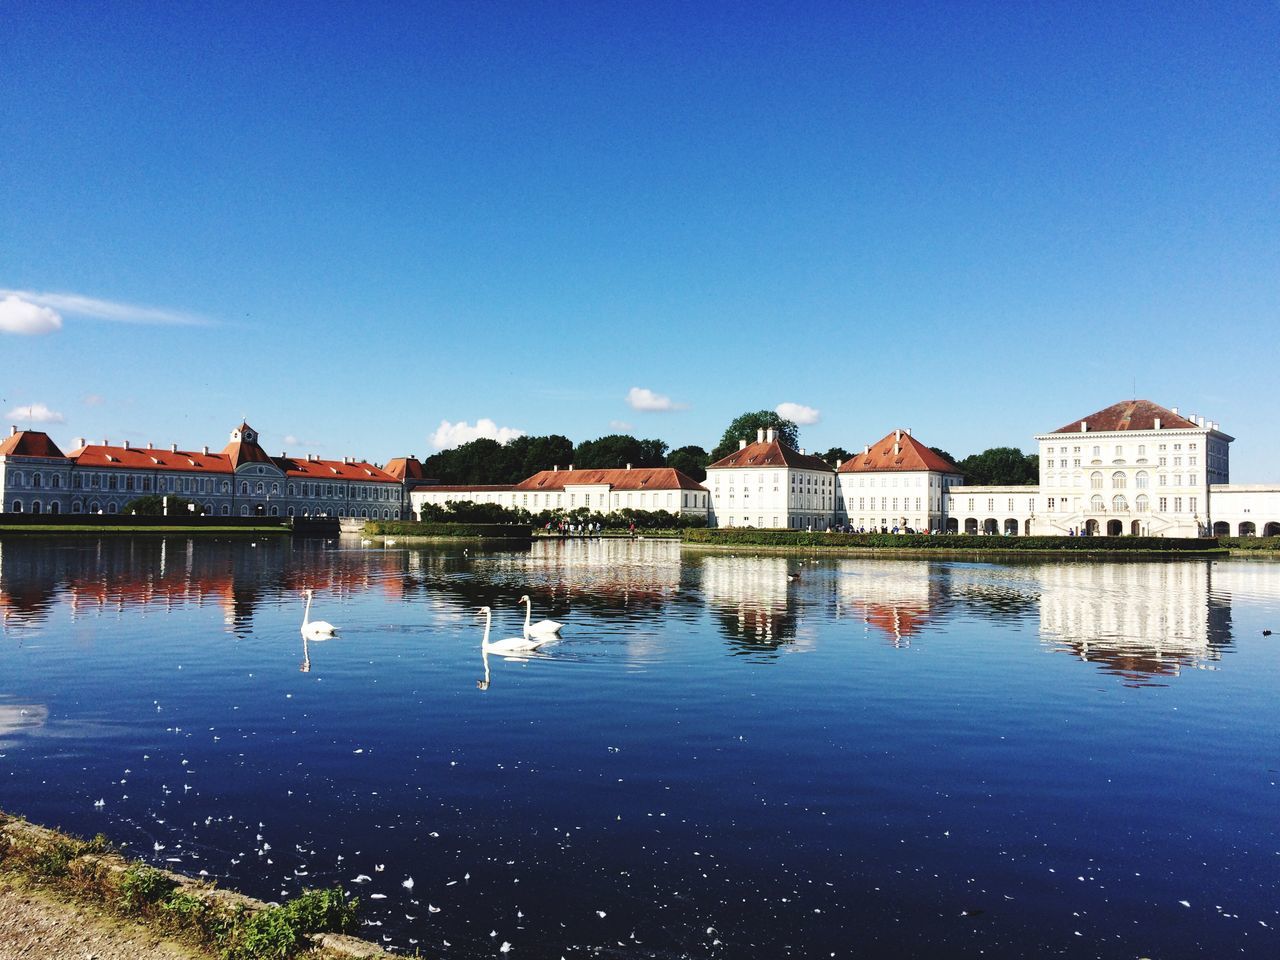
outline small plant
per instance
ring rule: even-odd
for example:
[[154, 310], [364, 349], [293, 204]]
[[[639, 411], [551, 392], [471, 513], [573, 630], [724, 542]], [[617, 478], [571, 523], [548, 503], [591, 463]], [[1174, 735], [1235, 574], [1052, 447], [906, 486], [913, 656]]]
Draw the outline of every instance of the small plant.
[[71, 860], [78, 855], [77, 845], [64, 841], [58, 841], [40, 849], [31, 856], [29, 863], [33, 873], [44, 879], [59, 879], [67, 876]]
[[177, 887], [177, 883], [160, 870], [142, 865], [133, 865], [125, 871], [119, 883], [118, 901], [122, 909], [128, 912], [147, 912], [148, 908], [164, 899]]
[[287, 960], [309, 943], [297, 921], [284, 906], [269, 907], [250, 916], [233, 936], [231, 944], [222, 951], [223, 960]]
[[283, 908], [295, 919], [302, 931], [307, 933], [322, 932], [346, 933], [354, 929], [357, 923], [358, 899], [348, 900], [340, 887], [320, 890], [308, 890], [285, 904]]

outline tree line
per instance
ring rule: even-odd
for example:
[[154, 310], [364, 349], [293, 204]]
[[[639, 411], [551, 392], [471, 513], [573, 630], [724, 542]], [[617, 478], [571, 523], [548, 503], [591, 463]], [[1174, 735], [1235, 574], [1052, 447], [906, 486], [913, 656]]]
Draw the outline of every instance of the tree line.
[[[449, 485], [491, 485], [514, 484], [542, 470], [572, 465], [577, 469], [619, 469], [627, 467], [674, 467], [699, 482], [705, 481], [707, 465], [724, 458], [737, 449], [740, 437], [753, 443], [759, 429], [773, 428], [781, 441], [796, 449], [799, 444], [799, 426], [769, 410], [742, 413], [731, 422], [711, 452], [695, 444], [673, 449], [661, 439], [641, 439], [625, 434], [612, 434], [575, 444], [564, 435], [522, 436], [503, 444], [483, 438], [431, 455], [423, 462], [426, 475]], [[997, 447], [957, 460], [940, 448], [930, 448], [957, 465], [970, 484], [1034, 484], [1038, 482], [1038, 456], [1010, 447]], [[833, 467], [853, 456], [848, 450], [837, 446], [815, 455]]]

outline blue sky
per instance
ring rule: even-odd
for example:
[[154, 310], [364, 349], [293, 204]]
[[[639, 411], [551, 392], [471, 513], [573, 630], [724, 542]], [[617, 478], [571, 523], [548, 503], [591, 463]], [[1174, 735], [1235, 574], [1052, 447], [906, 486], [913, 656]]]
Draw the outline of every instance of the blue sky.
[[[1280, 482], [1273, 360], [1280, 317], [1280, 11], [1275, 4], [296, 4], [5, 3], [0, 8], [0, 352], [0, 413], [33, 406], [59, 443], [76, 436], [217, 446], [245, 415], [271, 450], [385, 458], [428, 453], [460, 423], [584, 440], [618, 430], [711, 448], [735, 414], [791, 402], [818, 412], [800, 431], [807, 448], [857, 447], [901, 425], [958, 456], [1004, 443], [1034, 449], [1031, 437], [1134, 394], [1215, 419], [1233, 436], [1233, 479]], [[670, 401], [671, 410], [635, 409], [633, 387]]]

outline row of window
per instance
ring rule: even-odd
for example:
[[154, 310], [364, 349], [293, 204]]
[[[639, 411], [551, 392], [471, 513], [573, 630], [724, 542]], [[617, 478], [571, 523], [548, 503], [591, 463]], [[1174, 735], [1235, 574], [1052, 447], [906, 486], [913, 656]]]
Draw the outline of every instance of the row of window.
[[[345, 507], [338, 507], [336, 511], [305, 508], [299, 515], [293, 506], [288, 506], [286, 516], [328, 516], [335, 515], [341, 518], [379, 519], [378, 509], [352, 508], [349, 514]], [[57, 501], [44, 502], [39, 499], [27, 501], [15, 497], [9, 504], [9, 510], [14, 513], [48, 514], [56, 515], [61, 513], [61, 504]], [[122, 505], [116, 501], [101, 502], [93, 499], [87, 503], [77, 498], [71, 502], [71, 512], [75, 514], [118, 514]], [[270, 516], [280, 516], [279, 504], [271, 505], [266, 512], [242, 503], [239, 510], [239, 516], [248, 517], [264, 512]], [[382, 509], [380, 519], [400, 519], [400, 510]], [[216, 515], [213, 503], [205, 503], [204, 514], [210, 516]], [[231, 516], [231, 505], [223, 504], [219, 514], [223, 516]]]

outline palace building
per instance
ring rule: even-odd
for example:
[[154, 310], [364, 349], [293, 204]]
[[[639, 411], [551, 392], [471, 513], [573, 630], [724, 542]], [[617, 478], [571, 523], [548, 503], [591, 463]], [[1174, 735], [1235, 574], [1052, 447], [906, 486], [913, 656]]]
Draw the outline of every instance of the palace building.
[[836, 485], [834, 468], [821, 459], [790, 447], [771, 429], [758, 429], [756, 443], [749, 444], [745, 438], [739, 441], [739, 449], [707, 467], [707, 486], [710, 492], [709, 524], [713, 526], [745, 526], [802, 529], [822, 529], [830, 524], [835, 509]]
[[407, 507], [407, 490], [422, 480], [421, 464], [413, 457], [394, 461], [395, 473], [355, 458], [324, 460], [312, 455], [299, 458], [269, 456], [260, 445], [258, 433], [245, 422], [231, 432], [227, 445], [216, 454], [206, 446], [197, 451], [131, 445], [91, 444], [82, 439], [65, 455], [44, 432], [14, 429], [0, 445], [0, 512], [46, 514], [115, 514], [123, 512], [130, 501], [148, 495], [174, 495], [198, 504], [206, 515], [234, 517], [267, 516], [399, 519]]
[[963, 483], [963, 476], [956, 465], [912, 436], [911, 430], [896, 429], [876, 443], [864, 446], [863, 452], [837, 466], [838, 491], [836, 523], [859, 529], [909, 528], [920, 532], [945, 529], [946, 497], [953, 486]]

